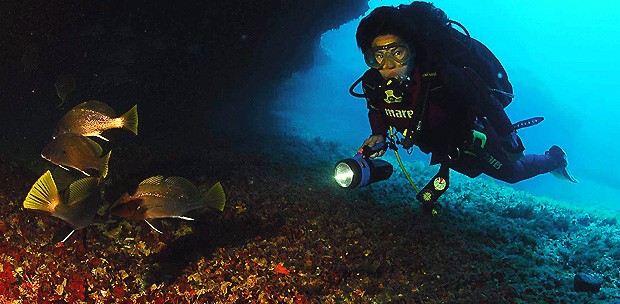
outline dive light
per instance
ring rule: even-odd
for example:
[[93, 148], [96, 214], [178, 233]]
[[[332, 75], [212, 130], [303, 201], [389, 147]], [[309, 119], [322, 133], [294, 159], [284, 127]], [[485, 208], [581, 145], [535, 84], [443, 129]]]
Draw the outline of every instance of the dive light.
[[393, 174], [393, 167], [389, 162], [382, 160], [372, 160], [369, 156], [376, 152], [387, 149], [387, 143], [376, 143], [373, 147], [365, 146], [359, 150], [355, 156], [337, 162], [334, 169], [334, 177], [339, 186], [343, 188], [352, 189], [366, 186], [372, 183], [387, 179]]

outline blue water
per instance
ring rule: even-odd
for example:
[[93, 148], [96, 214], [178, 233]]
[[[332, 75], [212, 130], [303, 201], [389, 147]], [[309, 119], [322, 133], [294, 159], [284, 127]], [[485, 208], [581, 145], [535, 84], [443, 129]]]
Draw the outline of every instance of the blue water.
[[[502, 62], [514, 87], [516, 97], [511, 105], [506, 109], [513, 122], [534, 116], [545, 116], [545, 121], [537, 126], [519, 131], [528, 153], [542, 154], [554, 143], [567, 150], [571, 172], [582, 182], [574, 185], [547, 174], [511, 186], [537, 195], [598, 209], [620, 210], [620, 156], [616, 151], [620, 130], [617, 122], [620, 107], [616, 91], [619, 84], [620, 52], [620, 5], [610, 0], [588, 3], [580, 1], [433, 1], [451, 18], [464, 24], [473, 37], [485, 43]], [[290, 133], [310, 138], [320, 137], [357, 148], [369, 133], [365, 101], [348, 95], [348, 87], [367, 69], [355, 43], [355, 31], [360, 18], [325, 33], [317, 44], [314, 66], [307, 70], [299, 71], [282, 84], [280, 97], [273, 111], [279, 114], [283, 128]], [[407, 2], [374, 0], [369, 2], [371, 9], [381, 5], [396, 5]], [[418, 151], [405, 159], [429, 159]]]

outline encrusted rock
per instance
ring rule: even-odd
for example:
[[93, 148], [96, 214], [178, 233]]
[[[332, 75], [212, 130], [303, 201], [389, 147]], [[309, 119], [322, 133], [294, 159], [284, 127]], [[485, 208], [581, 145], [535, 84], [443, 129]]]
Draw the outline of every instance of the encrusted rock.
[[594, 275], [583, 273], [579, 273], [575, 275], [574, 282], [574, 290], [578, 292], [590, 292], [595, 293], [599, 291], [601, 287], [603, 280], [599, 277]]

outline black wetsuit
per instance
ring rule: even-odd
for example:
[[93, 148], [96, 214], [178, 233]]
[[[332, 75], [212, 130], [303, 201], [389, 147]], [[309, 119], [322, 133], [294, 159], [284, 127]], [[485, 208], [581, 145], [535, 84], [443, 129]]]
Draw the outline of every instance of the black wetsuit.
[[[510, 161], [502, 148], [500, 138], [510, 134], [514, 129], [501, 104], [489, 95], [475, 88], [463, 69], [452, 65], [445, 65], [441, 69], [415, 68], [409, 79], [399, 85], [394, 83], [388, 84], [376, 69], [369, 69], [362, 78], [362, 85], [367, 101], [369, 121], [373, 135], [378, 134], [386, 136], [389, 126], [395, 127], [397, 131], [410, 136], [413, 143], [426, 153], [432, 153], [431, 164], [443, 163], [455, 170], [471, 177], [475, 177], [483, 173], [500, 180], [513, 183], [559, 168], [554, 159], [546, 155], [526, 155], [515, 161]], [[485, 148], [475, 148], [472, 129], [481, 130], [487, 137]], [[476, 121], [486, 122], [483, 130]]]

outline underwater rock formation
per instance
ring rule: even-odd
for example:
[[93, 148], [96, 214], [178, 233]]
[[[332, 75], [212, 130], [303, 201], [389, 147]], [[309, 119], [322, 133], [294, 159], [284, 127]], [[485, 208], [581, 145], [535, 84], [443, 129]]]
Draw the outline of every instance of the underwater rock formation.
[[595, 293], [599, 291], [603, 282], [602, 278], [591, 274], [581, 273], [575, 274], [574, 283], [574, 290], [580, 292], [590, 292]]

